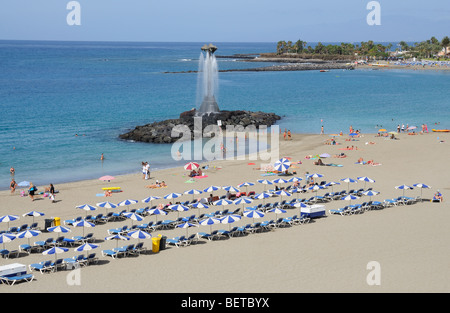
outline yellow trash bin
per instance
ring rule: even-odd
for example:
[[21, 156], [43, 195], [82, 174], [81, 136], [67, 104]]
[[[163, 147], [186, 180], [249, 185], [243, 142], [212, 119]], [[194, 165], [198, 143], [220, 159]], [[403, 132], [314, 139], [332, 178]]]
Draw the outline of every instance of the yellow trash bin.
[[61, 225], [60, 222], [60, 218], [59, 217], [55, 217], [54, 220], [54, 226], [60, 226]]
[[152, 252], [157, 253], [159, 252], [160, 240], [162, 239], [159, 237], [152, 237]]

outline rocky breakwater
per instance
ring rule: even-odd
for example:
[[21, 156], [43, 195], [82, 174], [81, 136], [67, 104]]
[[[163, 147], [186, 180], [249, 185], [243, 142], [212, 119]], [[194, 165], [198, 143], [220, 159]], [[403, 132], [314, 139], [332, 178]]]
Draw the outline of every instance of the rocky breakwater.
[[201, 119], [201, 128], [202, 132], [207, 125], [217, 125], [220, 120], [221, 128], [225, 131], [227, 126], [243, 126], [244, 128], [251, 125], [257, 127], [264, 125], [268, 127], [276, 123], [281, 117], [273, 113], [243, 111], [239, 110], [235, 111], [221, 111], [218, 113], [205, 114], [201, 116], [196, 116], [196, 109], [181, 113], [179, 119], [171, 119], [138, 126], [126, 133], [119, 135], [119, 139], [153, 143], [172, 143], [180, 139], [181, 134], [172, 137], [172, 131], [175, 126], [183, 125], [184, 129], [188, 128], [191, 134], [191, 139], [194, 139], [194, 130], [199, 131], [200, 117]]

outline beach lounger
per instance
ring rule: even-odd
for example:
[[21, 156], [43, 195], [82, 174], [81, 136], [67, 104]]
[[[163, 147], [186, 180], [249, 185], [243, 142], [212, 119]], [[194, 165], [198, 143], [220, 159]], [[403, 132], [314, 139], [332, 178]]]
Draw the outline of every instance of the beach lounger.
[[66, 268], [70, 269], [77, 268], [87, 265], [87, 262], [85, 256], [82, 254], [77, 255], [79, 256], [74, 256], [71, 258], [67, 258], [63, 259], [64, 265], [65, 263]]
[[31, 271], [36, 270], [40, 271], [41, 274], [52, 272], [55, 270], [53, 266], [52, 265], [52, 261], [50, 260], [48, 261], [43, 261], [39, 263], [34, 263], [29, 265], [30, 272]]
[[92, 253], [90, 254], [85, 258], [86, 262], [85, 260], [86, 265], [97, 264], [98, 262], [98, 256], [97, 258], [96, 253]]
[[51, 266], [53, 266], [55, 271], [58, 271], [58, 269], [65, 269], [66, 264], [65, 264], [63, 259], [58, 259], [54, 261], [52, 261]]
[[329, 212], [330, 214], [334, 214], [347, 215], [348, 213], [349, 208], [350, 207], [346, 206], [338, 209], [330, 209]]
[[11, 257], [18, 257], [19, 255], [19, 251], [17, 250], [13, 250], [1, 249], [0, 252], [0, 254], [2, 257], [7, 259]]
[[183, 245], [184, 244], [183, 240], [185, 239], [184, 236], [178, 236], [180, 237], [168, 238], [166, 239], [166, 243], [170, 245], [176, 246], [177, 248]]
[[112, 259], [116, 259], [118, 257], [119, 253], [117, 251], [111, 250], [102, 250], [102, 256], [108, 256], [114, 258]]
[[193, 234], [183, 240], [186, 246], [187, 245], [195, 244], [199, 241], [198, 240], [197, 234]]
[[209, 241], [212, 240], [212, 235], [204, 232], [198, 232], [197, 235], [198, 238], [201, 238], [209, 240]]
[[27, 282], [31, 282], [34, 278], [34, 275], [29, 273], [24, 273], [26, 274], [20, 274], [14, 275], [8, 276], [10, 275], [0, 276], [0, 281], [8, 285], [13, 285], [18, 282], [23, 282], [23, 281]]

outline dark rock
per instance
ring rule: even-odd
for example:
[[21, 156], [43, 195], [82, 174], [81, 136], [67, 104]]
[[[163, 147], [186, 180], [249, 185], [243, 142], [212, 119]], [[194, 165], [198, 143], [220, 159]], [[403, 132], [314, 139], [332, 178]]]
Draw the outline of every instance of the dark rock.
[[201, 119], [201, 129], [196, 130], [199, 132], [204, 130], [207, 125], [217, 125], [220, 119], [222, 126], [222, 130], [226, 130], [226, 126], [235, 126], [240, 125], [244, 127], [251, 125], [258, 127], [262, 125], [270, 126], [276, 123], [281, 117], [273, 113], [257, 112], [252, 112], [239, 110], [235, 111], [222, 111], [215, 113], [205, 114], [201, 116], [196, 115], [196, 109], [191, 110], [181, 113], [179, 119], [171, 119], [139, 126], [129, 132], [119, 135], [120, 139], [137, 141], [141, 142], [158, 143], [172, 143], [180, 139], [182, 135], [174, 134], [172, 137], [172, 131], [176, 125], [183, 125], [189, 129], [191, 134], [191, 139], [194, 139], [194, 127], [197, 126], [194, 122], [196, 118]]

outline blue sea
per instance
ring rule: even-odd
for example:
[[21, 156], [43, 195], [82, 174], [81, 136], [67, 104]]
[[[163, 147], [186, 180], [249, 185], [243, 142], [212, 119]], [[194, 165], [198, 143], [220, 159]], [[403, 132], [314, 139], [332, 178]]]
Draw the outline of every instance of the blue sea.
[[[119, 135], [139, 125], [170, 118], [177, 118], [180, 113], [195, 107], [197, 82], [197, 73], [167, 74], [163, 72], [197, 71], [201, 43], [66, 42], [24, 41], [0, 41], [0, 189], [7, 189], [11, 178], [9, 170], [12, 165], [16, 170], [15, 181], [31, 181], [36, 184], [59, 183], [99, 177], [105, 175], [116, 175], [140, 172], [142, 160], [150, 162], [152, 170], [183, 165], [183, 161], [173, 161], [170, 152], [171, 146], [118, 140]], [[219, 89], [217, 98], [220, 109], [274, 112], [282, 117], [278, 124], [281, 130], [288, 129], [295, 133], [319, 133], [323, 124], [326, 133], [347, 132], [350, 125], [364, 132], [376, 132], [379, 126], [393, 131], [399, 123], [419, 126], [426, 122], [430, 130], [435, 123], [440, 123], [440, 128], [450, 128], [450, 112], [449, 108], [450, 72], [440, 71], [376, 70], [333, 70], [326, 73], [315, 71], [285, 72], [228, 72], [219, 74]], [[275, 52], [276, 43], [213, 43], [219, 48], [215, 55], [230, 55], [238, 53]], [[236, 69], [272, 65], [265, 63], [248, 63], [233, 59], [218, 58], [219, 69]], [[106, 156], [104, 161], [99, 161], [102, 153]]]

